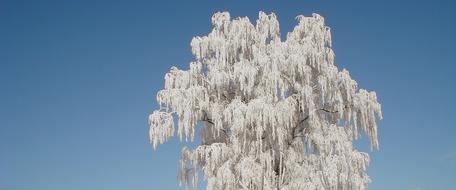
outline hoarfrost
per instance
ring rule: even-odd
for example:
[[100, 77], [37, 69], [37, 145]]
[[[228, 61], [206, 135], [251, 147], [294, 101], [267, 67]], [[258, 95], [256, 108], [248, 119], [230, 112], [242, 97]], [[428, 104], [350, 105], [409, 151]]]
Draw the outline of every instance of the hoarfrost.
[[246, 17], [231, 19], [229, 12], [218, 12], [212, 18], [213, 30], [206, 36], [193, 38], [191, 46], [195, 59], [190, 65], [190, 70], [180, 70], [173, 66], [165, 76], [165, 87], [156, 94], [161, 108], [149, 116], [151, 144], [155, 147], [174, 135], [174, 114], [178, 122], [177, 132], [181, 139], [193, 141], [198, 121], [204, 122], [201, 131], [201, 144], [192, 150], [187, 148], [183, 148], [179, 178], [182, 184], [196, 188], [199, 169], [207, 182], [207, 189], [280, 189], [287, 190], [310, 189], [366, 189], [370, 179], [366, 172], [369, 161], [369, 154], [357, 151], [353, 146], [353, 141], [359, 138], [359, 134], [365, 134], [369, 137], [372, 149], [378, 149], [377, 119], [381, 119], [381, 107], [377, 100], [376, 93], [359, 88], [346, 69], [339, 70], [334, 64], [330, 28], [325, 26], [323, 17], [315, 13], [311, 17], [297, 16], [298, 24], [288, 35], [285, 41], [280, 40], [279, 23], [275, 14], [267, 14], [260, 12], [255, 27]]

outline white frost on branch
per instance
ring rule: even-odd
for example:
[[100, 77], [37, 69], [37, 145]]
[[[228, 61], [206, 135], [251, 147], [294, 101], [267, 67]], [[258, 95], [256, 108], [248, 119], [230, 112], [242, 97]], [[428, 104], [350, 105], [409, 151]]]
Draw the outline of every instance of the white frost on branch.
[[174, 122], [171, 113], [166, 112], [154, 111], [149, 117], [149, 125], [155, 127], [150, 127], [149, 134], [150, 139], [150, 143], [152, 144], [155, 150], [158, 144], [163, 144], [166, 140], [174, 135]]
[[[330, 28], [324, 25], [324, 18], [316, 13], [309, 17], [297, 16], [298, 24], [288, 35], [285, 41], [280, 40], [279, 23], [275, 14], [260, 13], [254, 26], [247, 17], [231, 19], [228, 12], [218, 12], [212, 18], [213, 30], [206, 36], [192, 38], [191, 47], [195, 60], [190, 65], [189, 70], [180, 70], [173, 66], [165, 76], [165, 87], [156, 94], [161, 109], [150, 114], [150, 139], [154, 148], [174, 135], [174, 119], [178, 121], [177, 132], [180, 138], [192, 141], [197, 130], [203, 142], [194, 149], [184, 148], [182, 152], [181, 167], [179, 177], [181, 183], [196, 189], [198, 178], [198, 170], [202, 172], [207, 183], [207, 189], [248, 189], [252, 190], [275, 189], [291, 190], [306, 189], [366, 189], [370, 179], [366, 172], [369, 161], [369, 154], [354, 149], [353, 142], [363, 133], [370, 139], [372, 149], [378, 149], [377, 122], [381, 117], [381, 107], [374, 92], [360, 89], [347, 70], [339, 70], [334, 64]], [[196, 130], [197, 122], [203, 123], [202, 129]]]

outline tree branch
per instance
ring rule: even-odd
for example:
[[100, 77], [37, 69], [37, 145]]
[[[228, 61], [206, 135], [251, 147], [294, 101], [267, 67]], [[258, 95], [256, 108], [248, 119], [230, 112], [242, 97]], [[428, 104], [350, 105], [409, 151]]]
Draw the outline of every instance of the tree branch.
[[338, 110], [328, 110], [324, 108], [320, 108], [322, 109], [319, 109], [319, 111], [324, 111], [328, 113], [338, 113]]
[[[207, 117], [207, 113], [205, 112], [203, 119], [200, 121], [204, 121], [209, 123], [213, 125], [214, 125], [214, 124], [213, 120]], [[228, 134], [227, 129], [222, 128], [218, 130], [222, 131], [225, 136], [229, 139], [229, 135]]]
[[[298, 125], [295, 126], [292, 130], [293, 130], [292, 133], [292, 139], [293, 139], [297, 137], [304, 137], [304, 135], [296, 135], [295, 132], [298, 127], [305, 121], [310, 118], [310, 114], [308, 115], [299, 122]], [[329, 113], [337, 113], [340, 111], [336, 110], [330, 110], [325, 108], [321, 108], [313, 111], [323, 111]], [[345, 109], [349, 108], [349, 105], [345, 105], [344, 108]], [[299, 100], [297, 100], [298, 102], [298, 107], [299, 105]], [[302, 110], [299, 111], [302, 112]], [[304, 128], [303, 130], [305, 130]]]
[[203, 119], [200, 121], [204, 121], [214, 125], [214, 123], [211, 119], [207, 118], [206, 114]]

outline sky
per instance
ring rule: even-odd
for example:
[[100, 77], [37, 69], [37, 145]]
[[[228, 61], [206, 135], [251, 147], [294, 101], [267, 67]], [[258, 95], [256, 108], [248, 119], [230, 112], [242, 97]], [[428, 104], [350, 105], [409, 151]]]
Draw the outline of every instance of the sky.
[[[0, 190], [120, 190], [185, 189], [178, 186], [176, 178], [180, 148], [186, 144], [174, 138], [154, 151], [149, 143], [147, 117], [157, 106], [155, 99], [156, 92], [163, 87], [165, 73], [173, 66], [185, 69], [193, 58], [190, 49], [191, 37], [206, 35], [211, 31], [210, 17], [217, 11], [229, 11], [232, 17], [248, 16], [251, 21], [255, 21], [260, 10], [278, 14], [283, 40], [296, 23], [295, 17], [302, 14], [308, 16], [315, 12], [325, 17], [326, 24], [331, 27], [336, 66], [348, 69], [360, 87], [376, 91], [383, 110], [384, 119], [380, 121], [379, 130], [380, 150], [370, 152], [372, 160], [368, 172], [372, 179], [369, 190], [401, 190], [418, 189], [447, 190], [456, 189], [456, 84], [456, 54], [454, 46], [456, 42], [456, 2], [440, 0], [427, 1], [413, 0], [351, 1], [308, 0], [272, 1], [232, 1], [210, 0], [186, 1], [93, 1], [48, 1], [0, 0]], [[363, 138], [359, 143], [362, 148]]]

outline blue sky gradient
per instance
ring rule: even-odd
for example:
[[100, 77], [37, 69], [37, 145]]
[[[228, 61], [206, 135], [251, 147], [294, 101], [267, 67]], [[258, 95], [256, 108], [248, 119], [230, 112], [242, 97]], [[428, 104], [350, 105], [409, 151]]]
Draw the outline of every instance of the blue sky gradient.
[[[156, 108], [155, 93], [163, 87], [163, 76], [173, 65], [186, 69], [192, 58], [189, 44], [192, 36], [208, 34], [211, 29], [210, 16], [217, 11], [230, 11], [232, 17], [247, 16], [255, 22], [259, 10], [278, 14], [283, 37], [296, 24], [295, 17], [300, 14], [309, 15], [314, 12], [321, 14], [332, 29], [334, 49], [338, 68], [347, 68], [360, 87], [376, 91], [383, 108], [384, 117], [379, 126], [380, 150], [371, 153], [372, 162], [368, 172], [373, 180], [369, 187], [373, 190], [418, 189], [448, 190], [456, 189], [456, 99], [456, 54], [454, 46], [456, 42], [456, 2], [448, 0], [425, 1], [407, 0], [403, 1], [387, 0], [380, 1], [350, 0], [336, 1], [320, 0], [266, 1], [114, 1], [21, 1], [0, 0], [0, 190], [91, 190], [108, 189], [112, 190], [181, 189], [176, 183], [177, 165], [181, 144], [176, 137], [153, 152], [148, 142], [147, 115]], [[363, 149], [366, 143], [365, 138], [357, 144]]]

